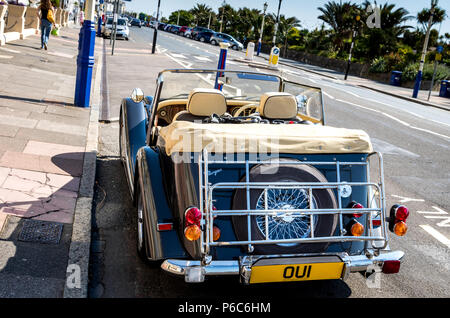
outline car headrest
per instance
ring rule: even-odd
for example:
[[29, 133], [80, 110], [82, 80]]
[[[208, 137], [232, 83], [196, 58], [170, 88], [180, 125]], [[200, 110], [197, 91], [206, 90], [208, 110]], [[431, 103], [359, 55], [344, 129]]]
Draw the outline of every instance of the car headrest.
[[214, 89], [202, 88], [198, 88], [191, 91], [188, 98], [187, 107], [187, 111], [191, 114], [197, 116], [211, 116], [212, 114], [223, 115], [227, 110], [227, 106], [225, 97], [221, 90]]
[[270, 92], [262, 95], [260, 100], [259, 111], [260, 115], [269, 119], [288, 119], [295, 118], [297, 114], [297, 105], [296, 98], [292, 95], [288, 93], [278, 92]]

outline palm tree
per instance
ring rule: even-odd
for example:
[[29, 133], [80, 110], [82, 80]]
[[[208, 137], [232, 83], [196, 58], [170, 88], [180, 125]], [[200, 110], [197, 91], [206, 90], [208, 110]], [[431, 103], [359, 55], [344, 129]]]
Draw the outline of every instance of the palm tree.
[[[430, 9], [425, 8], [417, 14], [417, 20], [421, 25], [423, 30], [427, 29], [429, 19], [431, 14]], [[444, 21], [447, 15], [445, 10], [439, 7], [436, 7], [435, 10], [431, 26], [438, 24]]]
[[[364, 50], [361, 50], [361, 46], [358, 50], [360, 53], [364, 52], [365, 57], [371, 60], [376, 57], [383, 56], [389, 53], [397, 51], [397, 46], [399, 42], [399, 38], [412, 26], [407, 25], [406, 22], [413, 18], [405, 8], [398, 7], [394, 4], [385, 3], [384, 5], [380, 7], [381, 19], [381, 28], [370, 28], [365, 26], [363, 36], [358, 43], [363, 46]], [[362, 7], [364, 11], [371, 4], [367, 0]]]
[[194, 17], [195, 15], [196, 24], [200, 26], [207, 26], [209, 19], [210, 13], [214, 14], [212, 8], [205, 4], [196, 4], [190, 11], [190, 12]]
[[285, 57], [286, 56], [286, 52], [289, 32], [294, 28], [300, 27], [300, 20], [299, 20], [295, 17], [286, 18], [284, 15], [280, 15], [279, 26], [280, 39], [285, 41], [284, 42], [284, 51], [283, 56]]
[[330, 26], [333, 31], [332, 40], [335, 50], [340, 51], [344, 48], [344, 40], [350, 37], [354, 25], [355, 17], [361, 14], [360, 9], [355, 3], [347, 2], [342, 3], [342, 2], [329, 1], [329, 2], [325, 4], [323, 8], [321, 6], [317, 9], [323, 13], [318, 18], [323, 21]]

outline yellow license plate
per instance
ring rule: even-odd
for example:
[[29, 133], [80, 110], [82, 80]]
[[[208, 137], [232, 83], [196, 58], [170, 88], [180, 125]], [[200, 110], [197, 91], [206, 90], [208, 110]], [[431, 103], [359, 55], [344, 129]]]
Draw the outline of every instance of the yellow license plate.
[[333, 263], [317, 263], [305, 264], [275, 265], [253, 266], [251, 272], [250, 283], [253, 284], [259, 283], [280, 282], [308, 281], [315, 280], [326, 280], [341, 279], [344, 265], [344, 262], [335, 262]]

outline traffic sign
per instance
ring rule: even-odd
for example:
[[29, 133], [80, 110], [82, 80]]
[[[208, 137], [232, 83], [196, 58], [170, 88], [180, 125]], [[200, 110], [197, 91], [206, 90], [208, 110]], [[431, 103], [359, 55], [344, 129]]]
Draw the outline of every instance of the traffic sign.
[[438, 54], [439, 53], [443, 53], [443, 46], [438, 46], [437, 49]]
[[441, 61], [442, 59], [442, 54], [438, 53], [437, 55], [436, 53], [435, 60], [437, 61]]

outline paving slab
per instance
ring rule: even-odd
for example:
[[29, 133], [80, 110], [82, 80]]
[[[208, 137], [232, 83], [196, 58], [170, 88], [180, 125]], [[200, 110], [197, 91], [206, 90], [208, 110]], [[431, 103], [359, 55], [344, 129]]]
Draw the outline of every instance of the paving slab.
[[78, 177], [82, 175], [83, 161], [57, 157], [41, 156], [33, 154], [27, 154], [20, 152], [6, 151], [0, 160], [0, 166], [5, 167], [27, 170], [66, 175], [76, 176]]

